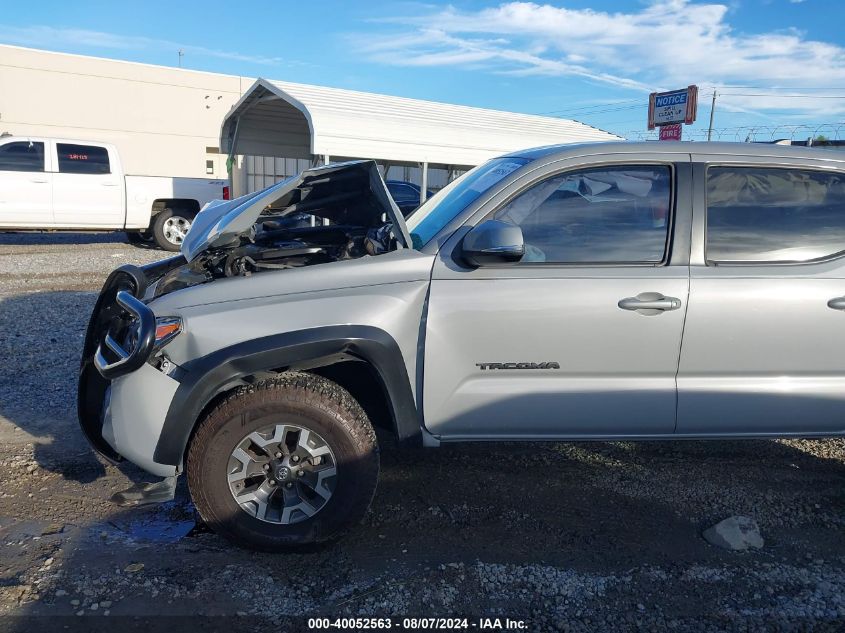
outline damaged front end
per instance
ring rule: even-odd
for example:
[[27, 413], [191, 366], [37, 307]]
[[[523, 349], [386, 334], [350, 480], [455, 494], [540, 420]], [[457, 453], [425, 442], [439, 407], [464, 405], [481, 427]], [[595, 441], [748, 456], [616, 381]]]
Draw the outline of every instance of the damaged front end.
[[246, 276], [261, 272], [294, 268], [376, 255], [411, 245], [402, 215], [390, 196], [374, 161], [355, 161], [309, 169], [296, 176], [262, 191], [231, 201], [213, 202], [199, 214], [182, 247], [185, 265], [164, 276], [154, 289], [154, 297], [218, 278]]
[[146, 362], [152, 352], [155, 341], [155, 317], [143, 300], [150, 283], [186, 264], [184, 256], [176, 256], [142, 267], [124, 265], [113, 271], [108, 277], [96, 302], [87, 327], [80, 365], [77, 404], [79, 422], [85, 436], [98, 452], [112, 462], [120, 461], [122, 457], [116, 452], [103, 428], [106, 410], [109, 406], [110, 382], [115, 378], [135, 370]]
[[[81, 362], [78, 392], [78, 417], [84, 434], [98, 452], [114, 462], [123, 458], [114, 447], [127, 445], [115, 440], [109, 420], [112, 390], [121, 388], [126, 381], [117, 379], [130, 374], [132, 381], [165, 381], [164, 390], [175, 389], [177, 377], [161, 365], [159, 331], [163, 326], [148, 304], [156, 298], [175, 291], [222, 278], [238, 277], [377, 255], [411, 245], [402, 215], [392, 200], [374, 161], [356, 161], [311, 169], [259, 192], [230, 201], [217, 201], [204, 208], [196, 218], [178, 256], [141, 267], [125, 265], [110, 273], [96, 303], [88, 325]], [[158, 465], [149, 463], [146, 470], [155, 471]], [[121, 447], [121, 453], [139, 463]]]

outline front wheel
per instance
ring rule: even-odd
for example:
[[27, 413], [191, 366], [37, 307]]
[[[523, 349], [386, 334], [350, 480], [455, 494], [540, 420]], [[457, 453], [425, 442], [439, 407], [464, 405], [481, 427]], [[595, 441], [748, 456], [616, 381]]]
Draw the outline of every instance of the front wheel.
[[299, 372], [285, 372], [276, 378], [238, 389], [216, 406], [200, 424], [189, 447], [186, 465], [189, 488], [199, 514], [214, 531], [240, 545], [267, 551], [280, 551], [333, 539], [363, 518], [375, 492], [379, 468], [378, 449], [374, 431], [365, 413], [348, 392], [335, 383], [318, 376]]
[[166, 208], [154, 216], [151, 229], [153, 238], [158, 247], [168, 251], [179, 251], [196, 214], [190, 210]]

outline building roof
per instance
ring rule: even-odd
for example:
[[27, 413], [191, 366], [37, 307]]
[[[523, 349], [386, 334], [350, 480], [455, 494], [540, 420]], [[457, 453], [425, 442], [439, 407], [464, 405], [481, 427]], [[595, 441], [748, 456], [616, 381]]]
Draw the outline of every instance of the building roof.
[[572, 120], [500, 111], [334, 88], [259, 79], [244, 94], [225, 118], [221, 130], [221, 150], [228, 153], [303, 158], [328, 155], [332, 158], [359, 157], [386, 161], [466, 166], [478, 164], [494, 156], [523, 148], [550, 144], [621, 140], [618, 136]]

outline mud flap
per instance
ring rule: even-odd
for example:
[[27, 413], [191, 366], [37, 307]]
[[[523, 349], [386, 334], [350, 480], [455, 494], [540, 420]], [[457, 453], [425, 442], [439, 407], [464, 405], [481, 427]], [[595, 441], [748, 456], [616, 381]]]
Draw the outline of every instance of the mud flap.
[[177, 480], [177, 476], [167, 477], [156, 483], [144, 483], [136, 484], [125, 490], [114, 494], [110, 499], [111, 502], [122, 507], [134, 507], [161, 503], [173, 500], [175, 495]]

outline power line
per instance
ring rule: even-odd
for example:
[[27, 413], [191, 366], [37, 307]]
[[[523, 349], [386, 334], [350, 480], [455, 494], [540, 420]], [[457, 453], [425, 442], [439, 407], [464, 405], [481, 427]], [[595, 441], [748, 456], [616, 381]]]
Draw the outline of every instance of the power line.
[[[541, 112], [536, 114], [543, 115], [549, 115], [553, 114], [559, 117], [592, 115], [623, 111], [634, 110], [648, 107], [648, 103], [643, 99], [637, 99], [612, 103], [597, 104], [589, 106]], [[779, 94], [775, 92], [763, 93], [722, 92], [723, 88], [735, 89], [748, 88], [762, 90], [777, 90], [777, 88], [766, 88], [758, 86], [738, 86], [731, 85], [717, 88], [718, 96], [733, 97], [731, 96], [757, 98], [791, 98], [824, 99], [845, 99], [845, 94], [835, 95], [804, 94], [800, 93]], [[806, 88], [806, 90], [825, 90], [838, 89], [835, 87], [821, 87], [817, 88]], [[702, 107], [709, 109], [706, 105]]]
[[536, 113], [540, 115], [551, 114], [563, 114], [591, 110], [598, 108], [604, 108], [620, 106], [628, 104], [639, 104], [643, 101], [640, 99], [632, 100], [617, 102], [611, 102], [579, 107]]
[[620, 106], [634, 103], [638, 103], [642, 100], [631, 100], [614, 102], [600, 103], [589, 105], [563, 109], [562, 110], [546, 111], [538, 114], [546, 114], [563, 113], [576, 111], [589, 110], [597, 108], [602, 108], [614, 106]]
[[620, 121], [613, 121], [603, 122], [597, 123], [598, 126], [603, 127], [625, 125], [640, 123], [644, 123], [645, 121], [641, 119], [632, 120], [630, 119]]
[[[649, 107], [645, 99], [637, 99], [612, 103], [596, 104], [588, 106], [543, 112], [537, 114], [546, 115], [554, 114], [558, 117], [584, 117], [616, 112], [637, 110]], [[726, 85], [714, 88], [718, 96], [729, 97], [765, 98], [772, 99], [834, 99], [845, 100], [845, 94], [837, 95], [828, 95], [793, 93], [779, 94], [775, 92], [763, 93], [723, 92], [723, 89], [750, 89], [775, 91], [779, 88], [769, 88], [757, 86]], [[835, 90], [839, 87], [815, 87], [804, 90]], [[702, 110], [712, 112], [714, 103], [709, 106], [703, 105]], [[627, 122], [605, 122], [603, 126], [622, 124]]]
[[[711, 91], [714, 89], [718, 90], [729, 89], [748, 89], [774, 91], [784, 89], [784, 87], [772, 87], [748, 85], [722, 85], [720, 86], [710, 85], [708, 86], [703, 86], [701, 90]], [[841, 89], [841, 86], [829, 86], [825, 87], [803, 87], [799, 89], [806, 91], [813, 90], [836, 90]]]
[[586, 112], [576, 113], [562, 114], [557, 116], [578, 116], [593, 115], [611, 112], [625, 111], [644, 108], [648, 107], [648, 103], [642, 103], [644, 104], [614, 108], [609, 108], [601, 110], [595, 110]]
[[718, 92], [719, 96], [731, 96], [754, 97], [779, 98], [796, 98], [827, 99], [845, 99], [845, 94], [839, 95], [820, 95], [798, 94], [780, 94], [772, 93], [768, 94], [762, 93], [742, 93]]

